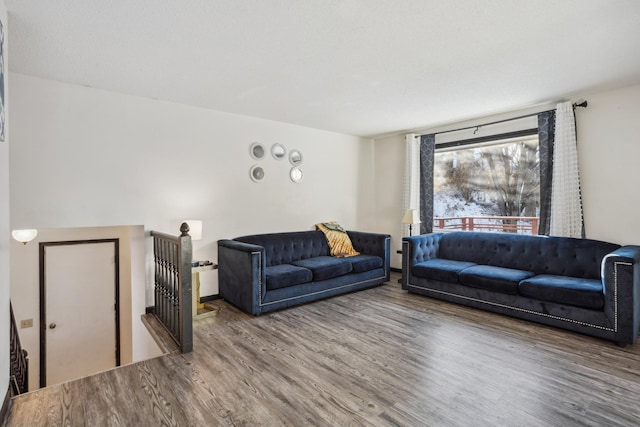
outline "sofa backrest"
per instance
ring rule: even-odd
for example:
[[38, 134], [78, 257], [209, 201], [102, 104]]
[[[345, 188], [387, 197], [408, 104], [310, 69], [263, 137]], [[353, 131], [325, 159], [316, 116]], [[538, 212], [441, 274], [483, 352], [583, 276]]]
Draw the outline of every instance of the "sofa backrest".
[[620, 247], [620, 245], [595, 240], [558, 237], [535, 236], [504, 233], [462, 232], [443, 233], [439, 246], [437, 257], [535, 272], [537, 274], [545, 274], [566, 276], [590, 279], [599, 279], [601, 274], [601, 263], [604, 256]]
[[326, 256], [330, 255], [330, 250], [326, 239], [324, 235], [321, 231], [303, 231], [301, 232], [287, 232], [244, 236], [233, 239], [235, 240], [252, 244], [259, 245], [265, 248], [266, 262], [266, 267], [270, 266], [291, 263], [302, 259], [306, 259], [319, 256]]

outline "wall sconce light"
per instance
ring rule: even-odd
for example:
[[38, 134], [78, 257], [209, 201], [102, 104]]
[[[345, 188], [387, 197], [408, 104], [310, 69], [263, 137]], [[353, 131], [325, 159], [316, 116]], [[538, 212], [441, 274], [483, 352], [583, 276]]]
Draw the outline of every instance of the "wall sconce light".
[[190, 230], [189, 232], [192, 241], [201, 240], [202, 240], [202, 221], [200, 220], [184, 220], [188, 225]]
[[402, 223], [404, 224], [408, 224], [409, 226], [409, 235], [412, 236], [412, 225], [415, 224], [419, 224], [421, 223], [417, 210], [413, 209], [408, 209], [405, 213], [404, 218], [403, 216]]
[[22, 229], [18, 230], [13, 230], [11, 234], [13, 238], [17, 241], [22, 243], [25, 245], [36, 237], [39, 232], [35, 229]]

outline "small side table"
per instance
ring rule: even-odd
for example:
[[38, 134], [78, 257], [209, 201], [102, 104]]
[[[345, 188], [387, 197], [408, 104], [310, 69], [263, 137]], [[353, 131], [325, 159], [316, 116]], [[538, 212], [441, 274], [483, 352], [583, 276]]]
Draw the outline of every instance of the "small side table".
[[196, 267], [192, 267], [192, 314], [193, 320], [197, 320], [217, 314], [219, 308], [212, 305], [200, 302], [200, 272], [217, 269], [218, 265], [215, 263]]

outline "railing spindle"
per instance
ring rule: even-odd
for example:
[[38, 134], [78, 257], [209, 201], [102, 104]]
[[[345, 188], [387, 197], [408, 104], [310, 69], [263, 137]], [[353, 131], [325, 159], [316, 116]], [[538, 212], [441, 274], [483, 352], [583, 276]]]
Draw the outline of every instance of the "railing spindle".
[[22, 349], [11, 303], [10, 304], [10, 385], [11, 393], [13, 396], [24, 393], [28, 391], [28, 355], [26, 350]]
[[189, 229], [187, 224], [183, 223], [181, 227], [181, 236], [174, 236], [154, 231], [150, 232], [154, 240], [154, 252], [155, 274], [154, 280], [155, 288], [155, 314], [181, 348], [183, 353], [192, 351], [192, 302], [191, 265], [192, 253], [191, 238], [188, 234]]

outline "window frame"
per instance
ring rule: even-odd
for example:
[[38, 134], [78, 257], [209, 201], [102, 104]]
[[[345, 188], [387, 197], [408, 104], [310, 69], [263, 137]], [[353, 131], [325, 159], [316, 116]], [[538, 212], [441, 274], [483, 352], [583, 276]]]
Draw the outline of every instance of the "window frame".
[[[539, 135], [538, 128], [528, 128], [519, 130], [472, 138], [461, 139], [445, 142], [435, 143], [434, 150], [434, 154], [476, 148], [519, 142], [523, 140], [535, 137], [539, 146]], [[538, 224], [539, 226], [540, 214], [535, 217], [513, 217], [516, 218], [522, 218], [531, 222], [530, 230], [532, 235], [537, 235], [539, 231]], [[432, 227], [434, 231], [436, 230], [445, 231], [446, 228], [437, 227], [435, 223], [445, 224], [441, 220], [448, 217], [435, 217], [434, 214]], [[497, 229], [500, 227], [497, 224], [495, 227], [487, 226], [485, 231], [504, 232], [510, 232], [504, 227], [502, 231]], [[528, 229], [526, 227], [522, 228], [518, 225], [514, 225], [514, 232], [518, 233]], [[470, 230], [465, 227], [463, 231], [478, 231], [473, 229], [473, 224]], [[507, 217], [496, 215], [495, 218], [507, 218]], [[486, 217], [491, 218], [491, 214]], [[474, 223], [472, 218], [471, 224]]]

